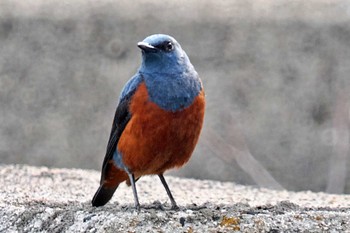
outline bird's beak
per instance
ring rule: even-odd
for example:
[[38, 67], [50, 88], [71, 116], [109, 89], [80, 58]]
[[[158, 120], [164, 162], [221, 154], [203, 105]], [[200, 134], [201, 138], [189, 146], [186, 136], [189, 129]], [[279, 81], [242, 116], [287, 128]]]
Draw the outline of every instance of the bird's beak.
[[144, 42], [138, 42], [137, 45], [139, 48], [146, 52], [156, 52], [157, 50], [157, 48], [153, 46], [148, 43]]

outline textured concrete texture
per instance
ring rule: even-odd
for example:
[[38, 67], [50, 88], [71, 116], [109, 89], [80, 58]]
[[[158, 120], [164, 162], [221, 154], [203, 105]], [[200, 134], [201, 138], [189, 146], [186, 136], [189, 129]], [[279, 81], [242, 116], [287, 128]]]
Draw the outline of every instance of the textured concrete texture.
[[197, 149], [190, 163], [182, 170], [173, 174], [197, 178], [229, 180], [239, 183], [269, 187], [282, 187], [292, 190], [306, 190], [350, 193], [350, 172], [346, 165], [349, 161], [350, 4], [348, 0], [277, 1], [272, 0], [224, 1], [174, 1], [160, 2], [155, 0], [129, 1], [82, 1], [35, 0], [30, 1], [10, 0], [0, 0], [0, 163], [22, 163], [48, 166], [99, 169], [102, 162], [119, 93], [125, 82], [135, 73], [140, 61], [140, 53], [135, 44], [148, 35], [161, 32], [173, 35], [187, 52], [204, 83], [208, 102], [204, 130]]
[[168, 183], [180, 207], [178, 211], [171, 210], [165, 191], [157, 177], [142, 177], [137, 184], [142, 209], [138, 214], [133, 207], [132, 189], [123, 184], [119, 187], [110, 203], [103, 207], [96, 208], [91, 206], [90, 201], [98, 185], [99, 175], [96, 171], [72, 169], [50, 169], [43, 167], [36, 167], [17, 165], [0, 165], [0, 227], [0, 232], [189, 232], [231, 232], [235, 231], [246, 232], [350, 232], [350, 195], [334, 195], [322, 193], [277, 191], [234, 184], [235, 183], [179, 178], [167, 176]]

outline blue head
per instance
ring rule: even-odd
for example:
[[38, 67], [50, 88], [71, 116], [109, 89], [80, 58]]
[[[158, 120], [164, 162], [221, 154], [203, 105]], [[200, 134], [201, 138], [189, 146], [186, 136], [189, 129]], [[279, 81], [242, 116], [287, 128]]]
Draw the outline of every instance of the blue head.
[[155, 34], [146, 38], [141, 42], [138, 43], [138, 47], [142, 50], [142, 63], [137, 75], [127, 84], [122, 94], [123, 97], [130, 89], [134, 89], [143, 79], [147, 87], [150, 100], [157, 104], [160, 107], [165, 110], [174, 112], [186, 108], [191, 104], [202, 89], [202, 85], [197, 73], [188, 58], [186, 54], [182, 49], [180, 45], [173, 37], [162, 34]]
[[150, 36], [146, 38], [141, 42], [138, 43], [138, 47], [142, 49], [142, 62], [140, 70], [141, 72], [152, 73], [150, 72], [167, 73], [172, 73], [183, 72], [187, 69], [193, 69], [193, 68], [186, 54], [182, 49], [179, 43], [172, 37], [167, 35], [161, 34], [156, 34]]

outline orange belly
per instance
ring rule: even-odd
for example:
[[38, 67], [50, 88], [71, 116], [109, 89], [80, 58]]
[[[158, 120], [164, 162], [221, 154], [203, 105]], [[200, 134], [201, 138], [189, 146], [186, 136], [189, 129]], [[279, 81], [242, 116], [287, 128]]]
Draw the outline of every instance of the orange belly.
[[160, 108], [154, 103], [149, 101], [146, 85], [142, 82], [131, 100], [130, 109], [132, 116], [122, 134], [118, 143], [118, 149], [122, 156], [124, 163], [136, 177], [148, 174], [160, 174], [168, 169], [181, 166], [188, 161], [194, 149], [199, 137], [203, 122], [205, 106], [205, 99], [203, 89], [195, 99], [192, 105], [178, 112], [168, 112]]

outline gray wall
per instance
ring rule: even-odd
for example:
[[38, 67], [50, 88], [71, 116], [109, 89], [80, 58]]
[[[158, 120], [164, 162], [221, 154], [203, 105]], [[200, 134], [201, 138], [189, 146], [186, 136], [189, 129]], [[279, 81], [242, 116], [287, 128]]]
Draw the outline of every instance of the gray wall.
[[[274, 1], [193, 1], [186, 5], [186, 1], [170, 1], [159, 3], [155, 1], [87, 1], [77, 0], [65, 4], [57, 0], [16, 1], [0, 0], [0, 163], [21, 163], [59, 167], [72, 167], [100, 169], [118, 96], [124, 84], [135, 72], [140, 62], [140, 52], [135, 43], [154, 33], [165, 33], [173, 35], [186, 51], [203, 80], [207, 96], [207, 111], [202, 138], [192, 159], [188, 165], [172, 174], [198, 178], [228, 180], [245, 184], [269, 186], [259, 182], [253, 173], [257, 165], [275, 182], [288, 189], [339, 192], [350, 192], [350, 176], [347, 166], [349, 159], [350, 5], [347, 1]], [[244, 167], [239, 161], [243, 151], [243, 159], [252, 157], [257, 164], [246, 162]]]

